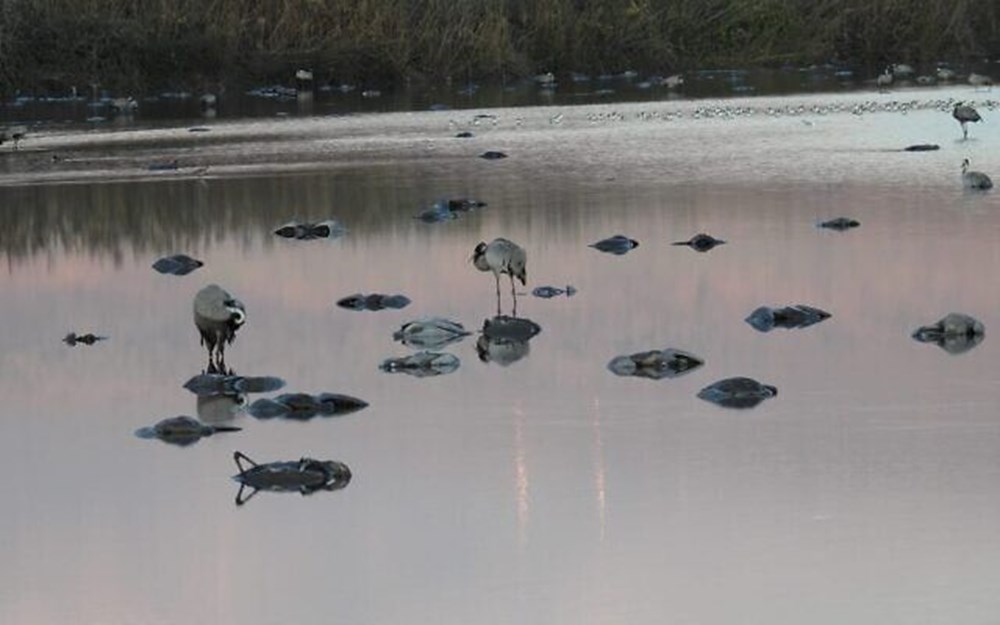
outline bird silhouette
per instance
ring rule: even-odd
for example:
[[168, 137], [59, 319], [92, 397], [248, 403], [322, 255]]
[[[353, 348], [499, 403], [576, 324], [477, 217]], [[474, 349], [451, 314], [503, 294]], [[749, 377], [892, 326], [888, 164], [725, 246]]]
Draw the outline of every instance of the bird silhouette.
[[962, 176], [965, 187], [977, 190], [987, 190], [993, 187], [992, 180], [985, 174], [980, 171], [969, 171], [970, 161], [967, 157], [962, 163]]
[[977, 110], [971, 106], [957, 102], [952, 112], [952, 116], [960, 123], [963, 133], [963, 139], [967, 139], [968, 135], [967, 123], [976, 123], [982, 120]]
[[218, 371], [225, 371], [224, 355], [225, 345], [232, 342], [238, 329], [245, 323], [247, 317], [244, 305], [215, 283], [202, 289], [196, 294], [193, 304], [194, 321], [201, 338], [201, 344], [207, 347], [209, 354], [209, 367]]
[[514, 282], [515, 277], [521, 281], [522, 285], [526, 285], [526, 254], [523, 248], [507, 239], [503, 238], [497, 238], [489, 243], [481, 242], [474, 249], [472, 260], [475, 267], [481, 271], [491, 271], [494, 275], [496, 282], [497, 314], [500, 315], [501, 301], [499, 282], [499, 275], [506, 274], [510, 279], [514, 316], [516, 316], [516, 307], [517, 303]]

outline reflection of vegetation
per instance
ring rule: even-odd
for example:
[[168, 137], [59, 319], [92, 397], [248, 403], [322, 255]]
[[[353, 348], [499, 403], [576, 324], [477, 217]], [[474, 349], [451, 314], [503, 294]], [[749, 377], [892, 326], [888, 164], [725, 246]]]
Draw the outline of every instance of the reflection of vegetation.
[[173, 81], [199, 82], [236, 77], [288, 76], [296, 66], [312, 66], [321, 76], [348, 80], [421, 76], [481, 76], [569, 70], [614, 71], [632, 67], [656, 70], [717, 64], [751, 64], [838, 59], [867, 65], [891, 59], [917, 62], [984, 54], [1000, 46], [1000, 5], [993, 0], [818, 0], [810, 3], [787, 0], [295, 0], [161, 0], [153, 4], [134, 0], [7, 0], [0, 4], [0, 85], [12, 86], [98, 83], [132, 90], [163, 86]]
[[434, 197], [428, 183], [402, 166], [393, 169], [395, 184], [386, 184], [384, 169], [347, 170], [319, 175], [252, 178], [204, 181], [186, 180], [156, 182], [29, 186], [0, 189], [0, 252], [12, 263], [40, 254], [54, 254], [61, 250], [74, 254], [91, 254], [111, 258], [120, 265], [127, 254], [146, 255], [182, 252], [194, 254], [223, 240], [236, 241], [247, 247], [256, 243], [276, 244], [275, 228], [292, 219], [320, 220], [334, 217], [344, 222], [352, 232], [382, 230], [393, 225], [411, 227], [421, 197]]

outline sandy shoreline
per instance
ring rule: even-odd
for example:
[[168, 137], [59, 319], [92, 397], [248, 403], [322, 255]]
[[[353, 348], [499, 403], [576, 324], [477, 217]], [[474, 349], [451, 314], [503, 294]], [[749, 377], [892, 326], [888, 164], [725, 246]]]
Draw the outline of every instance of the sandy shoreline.
[[[495, 171], [516, 170], [528, 176], [539, 167], [557, 167], [585, 182], [625, 178], [638, 183], [749, 183], [772, 180], [796, 183], [837, 182], [879, 183], [888, 174], [923, 185], [954, 185], [958, 164], [967, 156], [983, 171], [1000, 171], [1000, 160], [987, 148], [1000, 134], [988, 120], [998, 104], [991, 93], [957, 85], [949, 88], [903, 90], [887, 93], [859, 93], [494, 109], [480, 109], [314, 117], [290, 117], [86, 130], [42, 130], [28, 134], [19, 151], [0, 152], [0, 186], [301, 174], [346, 166], [388, 166], [404, 162], [434, 162], [442, 166], [466, 167], [474, 161]], [[959, 126], [950, 116], [952, 103], [959, 100], [976, 105], [988, 122], [972, 126], [969, 141], [962, 141]], [[939, 151], [888, 158], [887, 154], [916, 143], [940, 144]], [[487, 150], [501, 150], [511, 158], [488, 163], [475, 157]], [[177, 160], [177, 169], [153, 171], [149, 168]], [[458, 131], [471, 131], [472, 139], [454, 138]]]

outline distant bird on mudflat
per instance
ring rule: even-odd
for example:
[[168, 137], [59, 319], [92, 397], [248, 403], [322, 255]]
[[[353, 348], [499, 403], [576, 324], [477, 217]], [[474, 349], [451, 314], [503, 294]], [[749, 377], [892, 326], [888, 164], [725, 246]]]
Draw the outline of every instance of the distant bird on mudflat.
[[992, 180], [985, 174], [980, 171], [969, 171], [970, 161], [967, 157], [962, 163], [962, 173], [963, 183], [966, 188], [978, 190], [987, 190], [993, 187]]
[[509, 240], [504, 238], [497, 238], [489, 243], [481, 242], [475, 247], [472, 258], [473, 265], [481, 271], [489, 271], [493, 273], [496, 281], [496, 290], [498, 314], [500, 309], [500, 298], [499, 275], [504, 274], [509, 275], [514, 309], [516, 312], [516, 294], [514, 286], [514, 277], [518, 278], [522, 283], [522, 285], [526, 285], [526, 254], [523, 248]]
[[879, 75], [876, 79], [876, 85], [879, 91], [884, 91], [891, 85], [894, 79], [892, 67], [891, 66], [887, 66], [882, 74]]
[[193, 302], [193, 314], [195, 324], [200, 334], [201, 344], [208, 348], [210, 364], [217, 363], [218, 368], [224, 369], [224, 346], [232, 342], [238, 329], [245, 323], [247, 317], [244, 305], [216, 284], [212, 284], [198, 291]]
[[0, 145], [7, 141], [13, 141], [13, 150], [18, 150], [20, 140], [23, 139], [27, 132], [27, 127], [23, 125], [13, 125], [15, 126], [0, 127]]
[[981, 121], [981, 117], [976, 109], [971, 106], [959, 102], [955, 104], [952, 114], [953, 118], [959, 122], [963, 131], [963, 138], [966, 139], [968, 134], [967, 123], [976, 123]]
[[993, 83], [992, 79], [988, 76], [975, 73], [970, 73], [967, 80], [970, 84], [978, 89], [980, 87], [991, 87]]

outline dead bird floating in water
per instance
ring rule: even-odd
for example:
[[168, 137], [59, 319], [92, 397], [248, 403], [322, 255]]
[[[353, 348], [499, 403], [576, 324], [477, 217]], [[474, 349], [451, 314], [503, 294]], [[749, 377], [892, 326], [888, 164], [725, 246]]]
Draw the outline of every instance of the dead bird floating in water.
[[74, 346], [79, 343], [87, 345], [92, 345], [99, 341], [107, 340], [107, 337], [95, 335], [90, 333], [79, 335], [74, 332], [71, 332], [62, 339], [68, 346]]
[[719, 245], [726, 244], [725, 240], [718, 239], [705, 233], [699, 233], [687, 241], [677, 241], [672, 243], [672, 245], [685, 245], [690, 247], [694, 250], [700, 252], [707, 252]]
[[162, 274], [181, 276], [186, 275], [203, 266], [203, 262], [193, 258], [184, 254], [177, 254], [171, 256], [160, 258], [152, 265], [153, 269]]
[[571, 297], [577, 293], [577, 289], [571, 285], [567, 285], [564, 289], [551, 286], [539, 286], [532, 290], [532, 295], [539, 298], [547, 299], [562, 295], [566, 295], [566, 297]]
[[950, 354], [957, 355], [968, 351], [984, 340], [985, 328], [980, 321], [968, 315], [960, 313], [950, 313], [934, 324], [920, 327], [913, 333], [912, 338], [922, 343], [934, 343]]
[[143, 438], [156, 438], [166, 443], [181, 446], [186, 446], [194, 443], [204, 437], [210, 436], [218, 432], [232, 432], [241, 431], [240, 427], [219, 425], [208, 425], [192, 417], [183, 415], [162, 420], [153, 426], [141, 428], [135, 432], [136, 436]]
[[590, 246], [600, 251], [616, 255], [622, 255], [639, 246], [639, 242], [623, 235], [618, 234], [589, 245]]
[[756, 308], [744, 321], [760, 332], [768, 332], [776, 327], [790, 329], [801, 329], [818, 323], [831, 317], [830, 313], [814, 307], [799, 304], [778, 308], [763, 306]]
[[753, 408], [766, 399], [776, 396], [778, 392], [776, 387], [769, 385], [763, 384], [753, 379], [745, 377], [735, 377], [718, 381], [702, 389], [696, 396], [702, 399], [711, 402], [723, 407], [740, 409]]
[[[279, 461], [261, 464], [257, 463], [241, 452], [236, 451], [234, 457], [239, 473], [232, 478], [241, 484], [235, 500], [236, 505], [242, 505], [260, 490], [275, 492], [297, 492], [304, 496], [323, 490], [328, 491], [338, 490], [347, 486], [353, 476], [346, 464], [336, 461], [322, 461], [304, 457], [296, 461]], [[248, 496], [242, 497], [245, 487], [253, 490]], [[250, 466], [243, 466], [244, 461]]]
[[318, 395], [303, 393], [281, 394], [273, 399], [260, 399], [251, 404], [248, 411], [254, 417], [260, 419], [280, 418], [304, 421], [318, 416], [331, 417], [349, 414], [366, 408], [369, 404], [363, 400], [347, 395], [331, 393], [322, 393]]
[[321, 238], [334, 238], [344, 234], [347, 230], [335, 218], [317, 223], [307, 222], [291, 222], [280, 227], [273, 232], [277, 235], [286, 238], [298, 240], [311, 240]]
[[336, 302], [337, 306], [346, 309], [360, 311], [377, 311], [385, 309], [400, 309], [405, 307], [411, 303], [411, 300], [406, 296], [398, 294], [394, 295], [376, 294], [371, 294], [367, 295], [359, 293], [342, 298]]
[[436, 376], [454, 372], [459, 368], [460, 362], [454, 354], [428, 351], [421, 351], [405, 357], [385, 359], [378, 367], [383, 371], [389, 373], [405, 373], [419, 378]]
[[845, 231], [849, 229], [855, 228], [860, 226], [860, 222], [852, 218], [842, 217], [839, 217], [818, 223], [817, 227], [838, 231]]
[[438, 349], [461, 340], [470, 334], [461, 323], [438, 317], [430, 317], [408, 322], [393, 334], [393, 339], [401, 342], [408, 347], [422, 349]]
[[662, 350], [654, 350], [616, 357], [609, 362], [608, 369], [617, 375], [624, 376], [642, 377], [657, 380], [665, 378], [674, 378], [687, 373], [703, 365], [704, 361], [691, 353], [681, 350], [669, 348]]

